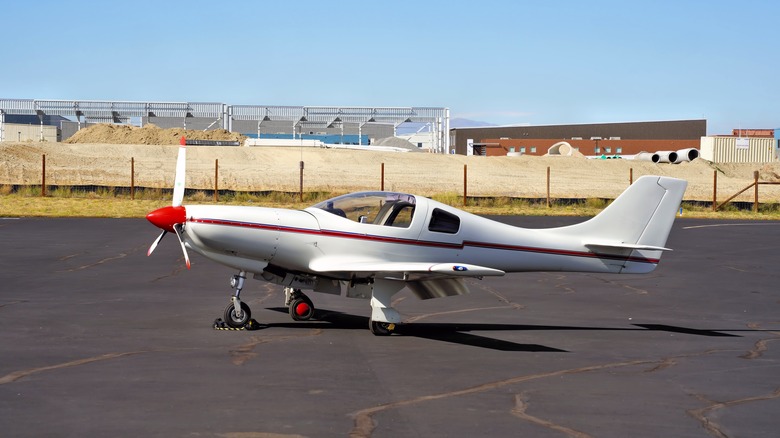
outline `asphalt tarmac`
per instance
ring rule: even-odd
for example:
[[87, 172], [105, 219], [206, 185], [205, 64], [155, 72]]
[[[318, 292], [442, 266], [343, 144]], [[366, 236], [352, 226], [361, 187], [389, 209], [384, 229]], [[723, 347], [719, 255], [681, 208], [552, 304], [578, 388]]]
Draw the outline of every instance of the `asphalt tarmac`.
[[[598, 437], [776, 437], [780, 428], [780, 254], [780, 222], [677, 220], [667, 245], [675, 250], [665, 254], [656, 272], [646, 275], [532, 273], [469, 281], [472, 294], [420, 302], [405, 290], [396, 296], [396, 306], [408, 322], [392, 337], [374, 337], [368, 330], [369, 302], [311, 293], [320, 320], [294, 323], [285, 311], [281, 287], [250, 280], [242, 295], [262, 328], [255, 331], [216, 331], [211, 325], [229, 302], [231, 270], [192, 253], [192, 270], [186, 271], [176, 239], [168, 235], [151, 258], [145, 252], [159, 231], [143, 219], [0, 219], [0, 435], [12, 437], [153, 436], [253, 438], [258, 437], [471, 437], [475, 436]], [[572, 223], [572, 218], [505, 217], [500, 220], [534, 228]]]

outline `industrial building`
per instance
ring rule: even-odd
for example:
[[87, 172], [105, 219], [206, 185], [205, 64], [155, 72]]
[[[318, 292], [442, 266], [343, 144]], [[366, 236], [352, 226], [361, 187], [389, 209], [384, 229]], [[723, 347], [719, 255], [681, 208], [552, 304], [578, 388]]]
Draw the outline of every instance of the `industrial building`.
[[585, 156], [614, 155], [632, 155], [644, 151], [675, 150], [699, 147], [701, 137], [706, 136], [706, 120], [683, 120], [681, 121], [667, 121], [531, 126], [508, 126], [465, 128], [453, 128], [450, 132], [450, 146], [456, 154], [494, 156], [515, 153], [540, 156], [546, 154], [549, 148], [561, 141], [565, 141]]
[[223, 129], [253, 137], [323, 138], [362, 145], [365, 141], [394, 136], [399, 125], [406, 123], [422, 123], [431, 127], [433, 151], [444, 152], [448, 150], [449, 109], [437, 107], [374, 107], [234, 105], [209, 102], [154, 102], [49, 100], [0, 98], [0, 141], [63, 141], [88, 124], [105, 123], [144, 125], [150, 122], [162, 128], [178, 127], [198, 130]]

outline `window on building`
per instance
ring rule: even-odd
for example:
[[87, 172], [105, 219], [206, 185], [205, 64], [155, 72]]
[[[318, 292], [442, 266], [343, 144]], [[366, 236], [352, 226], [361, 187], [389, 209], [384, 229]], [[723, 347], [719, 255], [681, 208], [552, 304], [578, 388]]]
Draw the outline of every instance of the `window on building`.
[[515, 151], [515, 147], [510, 147], [509, 150], [510, 153], [514, 153]]
[[605, 147], [605, 153], [609, 154], [610, 152], [611, 154], [611, 148], [609, 147]]
[[623, 153], [622, 152], [622, 148], [621, 147], [617, 147], [616, 149], [616, 153], [619, 154]]
[[595, 147], [594, 152], [594, 153], [599, 154], [601, 151], [600, 147]]
[[521, 153], [526, 153], [526, 147], [521, 147], [520, 150]]
[[536, 153], [536, 147], [532, 147], [531, 146], [530, 151], [532, 154], [535, 153]]

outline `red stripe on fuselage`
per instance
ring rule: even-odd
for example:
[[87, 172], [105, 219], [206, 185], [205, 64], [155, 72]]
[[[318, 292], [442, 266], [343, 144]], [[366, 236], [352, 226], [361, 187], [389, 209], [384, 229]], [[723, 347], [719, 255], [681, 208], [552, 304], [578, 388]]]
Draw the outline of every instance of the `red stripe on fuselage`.
[[468, 246], [478, 248], [538, 253], [542, 254], [627, 261], [632, 262], [658, 264], [660, 259], [654, 259], [641, 257], [608, 255], [588, 252], [545, 248], [511, 245], [497, 243], [470, 241], [465, 241], [461, 244], [443, 242], [416, 240], [331, 230], [300, 228], [250, 222], [226, 220], [222, 219], [192, 218], [190, 222], [215, 225], [247, 228], [251, 229], [272, 230], [287, 233], [318, 235], [330, 237], [407, 245], [455, 249], [462, 249]]

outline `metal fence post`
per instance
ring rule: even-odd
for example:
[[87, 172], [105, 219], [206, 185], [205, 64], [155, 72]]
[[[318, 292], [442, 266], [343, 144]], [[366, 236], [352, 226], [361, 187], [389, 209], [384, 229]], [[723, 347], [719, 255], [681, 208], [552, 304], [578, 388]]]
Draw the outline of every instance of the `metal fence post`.
[[134, 167], [134, 157], [131, 157], [131, 177], [130, 188], [131, 200], [135, 200], [135, 194]]
[[549, 165], [547, 168], [546, 174], [547, 172], [546, 179], [546, 196], [547, 208], [551, 208], [550, 189], [550, 179], [551, 171]]
[[46, 156], [44, 153], [42, 156], [42, 177], [41, 179], [42, 181], [41, 196], [44, 197], [46, 196]]
[[468, 179], [467, 164], [464, 164], [463, 177], [463, 185], [464, 183], [463, 190], [463, 206], [465, 207], [467, 204], [467, 183]]
[[712, 206], [712, 210], [715, 211], [717, 210], [717, 170], [713, 171], [713, 195]]
[[758, 213], [759, 203], [759, 195], [758, 191], [759, 183], [759, 171], [754, 171], [754, 207], [753, 209], [755, 213]]
[[300, 189], [299, 196], [300, 202], [303, 202], [303, 191], [304, 171], [304, 161], [300, 161]]

